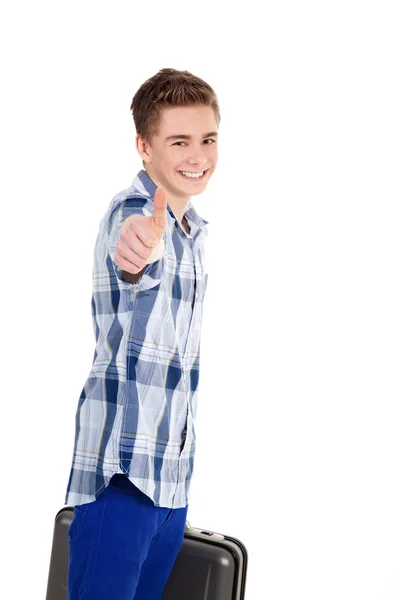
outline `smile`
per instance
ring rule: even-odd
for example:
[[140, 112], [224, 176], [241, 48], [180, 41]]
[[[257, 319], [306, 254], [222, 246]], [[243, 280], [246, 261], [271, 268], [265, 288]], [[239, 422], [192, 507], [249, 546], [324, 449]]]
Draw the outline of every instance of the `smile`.
[[208, 171], [208, 169], [197, 173], [190, 172], [184, 171], [179, 171], [180, 174], [187, 179], [190, 179], [199, 180], [203, 179]]

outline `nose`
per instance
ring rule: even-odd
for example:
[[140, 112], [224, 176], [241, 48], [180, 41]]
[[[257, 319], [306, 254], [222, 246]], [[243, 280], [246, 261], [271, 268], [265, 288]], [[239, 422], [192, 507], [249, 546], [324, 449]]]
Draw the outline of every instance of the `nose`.
[[193, 165], [204, 165], [207, 161], [204, 151], [202, 147], [192, 147], [189, 151], [187, 158], [187, 160], [188, 164]]

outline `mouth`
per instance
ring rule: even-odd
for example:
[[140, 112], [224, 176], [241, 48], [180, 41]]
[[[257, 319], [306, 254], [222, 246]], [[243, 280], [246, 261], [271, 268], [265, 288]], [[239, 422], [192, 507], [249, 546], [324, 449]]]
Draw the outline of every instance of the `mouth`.
[[178, 172], [181, 176], [183, 178], [188, 181], [194, 182], [203, 181], [206, 176], [209, 170], [210, 169], [208, 169], [199, 172], [179, 171]]

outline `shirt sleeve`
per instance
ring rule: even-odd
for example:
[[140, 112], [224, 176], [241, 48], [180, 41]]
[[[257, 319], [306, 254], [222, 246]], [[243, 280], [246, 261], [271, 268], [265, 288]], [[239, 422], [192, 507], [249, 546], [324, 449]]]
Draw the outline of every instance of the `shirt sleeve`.
[[[140, 197], [128, 198], [120, 203], [111, 213], [109, 222], [108, 247], [109, 262], [111, 262], [113, 270], [119, 285], [128, 286], [135, 286], [138, 290], [142, 291], [153, 288], [161, 282], [165, 268], [165, 256], [147, 265], [146, 268], [138, 282], [129, 282], [125, 280], [121, 269], [114, 261], [116, 250], [116, 246], [120, 238], [121, 229], [124, 222], [129, 216], [136, 215], [151, 216], [153, 213], [153, 204], [150, 200]], [[166, 244], [165, 233], [164, 234], [164, 243]]]

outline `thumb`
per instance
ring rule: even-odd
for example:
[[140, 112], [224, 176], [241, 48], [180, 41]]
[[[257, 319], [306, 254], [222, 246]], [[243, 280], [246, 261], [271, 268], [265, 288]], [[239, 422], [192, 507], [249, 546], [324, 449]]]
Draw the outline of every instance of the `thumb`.
[[167, 195], [165, 189], [158, 187], [156, 190], [154, 197], [154, 213], [151, 218], [153, 228], [156, 234], [161, 237], [164, 232], [166, 228], [167, 222]]

